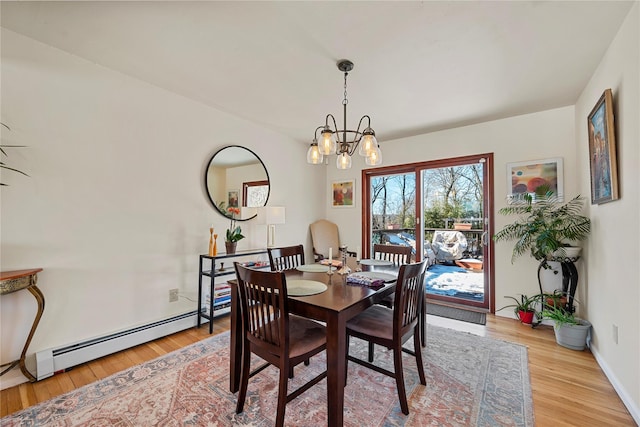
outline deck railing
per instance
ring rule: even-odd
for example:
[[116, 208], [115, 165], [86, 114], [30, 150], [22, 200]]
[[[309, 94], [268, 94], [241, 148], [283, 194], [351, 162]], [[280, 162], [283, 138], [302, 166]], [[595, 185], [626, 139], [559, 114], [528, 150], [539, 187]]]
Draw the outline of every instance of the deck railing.
[[[433, 235], [435, 231], [459, 231], [467, 238], [467, 248], [463, 256], [466, 258], [477, 258], [482, 256], [483, 249], [482, 244], [482, 237], [484, 230], [480, 229], [461, 229], [457, 230], [441, 228], [424, 228], [425, 240], [429, 242], [433, 241]], [[414, 229], [373, 229], [373, 243], [380, 243], [403, 244], [415, 247], [415, 236]]]

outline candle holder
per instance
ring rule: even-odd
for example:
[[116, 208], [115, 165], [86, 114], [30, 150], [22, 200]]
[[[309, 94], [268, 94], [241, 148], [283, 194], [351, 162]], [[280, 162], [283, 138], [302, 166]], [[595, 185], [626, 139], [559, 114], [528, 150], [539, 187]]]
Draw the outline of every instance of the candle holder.
[[338, 274], [343, 275], [347, 275], [351, 273], [351, 269], [347, 266], [347, 247], [348, 246], [344, 245], [339, 247], [339, 249], [341, 253], [342, 262], [342, 266], [337, 272]]
[[332, 264], [330, 261], [328, 266], [329, 268], [326, 273], [326, 274], [331, 275], [333, 275]]

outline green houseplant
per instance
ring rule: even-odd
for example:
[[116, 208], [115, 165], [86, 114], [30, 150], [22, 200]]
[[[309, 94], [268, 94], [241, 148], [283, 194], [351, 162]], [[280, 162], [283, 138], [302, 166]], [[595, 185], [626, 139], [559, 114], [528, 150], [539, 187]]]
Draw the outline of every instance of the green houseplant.
[[[4, 161], [0, 161], [0, 168], [19, 173], [23, 175], [28, 176], [25, 172], [9, 166]], [[4, 148], [20, 148], [25, 146], [19, 145], [10, 145], [2, 144], [0, 147], [0, 152], [4, 157], [8, 157], [8, 155]], [[10, 131], [11, 129], [4, 123], [0, 122], [0, 125]], [[0, 182], [0, 186], [7, 186], [7, 184]]]
[[573, 298], [577, 285], [578, 273], [573, 262], [577, 259], [577, 253], [570, 253], [571, 243], [584, 240], [588, 237], [590, 230], [590, 219], [580, 214], [583, 206], [584, 199], [579, 195], [565, 203], [555, 196], [546, 184], [537, 188], [534, 193], [524, 195], [523, 199], [515, 202], [511, 205], [499, 210], [500, 215], [519, 215], [516, 220], [499, 231], [493, 237], [494, 241], [515, 241], [512, 252], [512, 264], [519, 257], [528, 253], [535, 259], [539, 261], [538, 278], [541, 294], [543, 290], [541, 274], [543, 269], [550, 269], [549, 261], [556, 261], [560, 263], [562, 268], [562, 291], [567, 293], [566, 309], [573, 310]]
[[539, 320], [541, 316], [536, 309], [537, 306], [541, 300], [541, 294], [537, 294], [531, 297], [521, 293], [519, 300], [512, 296], [505, 296], [505, 298], [513, 299], [514, 303], [500, 308], [498, 311], [508, 308], [513, 308], [514, 313], [521, 322], [521, 323], [526, 324], [533, 325], [534, 317], [535, 317]]
[[585, 348], [591, 327], [591, 323], [584, 319], [577, 318], [571, 311], [562, 307], [546, 305], [542, 312], [542, 317], [553, 320], [554, 324], [554, 331], [557, 343], [562, 346], [571, 349], [580, 351]]
[[564, 204], [550, 191], [548, 186], [539, 186], [534, 194], [525, 194], [523, 199], [499, 210], [500, 215], [519, 215], [518, 219], [507, 225], [493, 236], [494, 241], [515, 240], [512, 253], [512, 261], [528, 252], [535, 259], [542, 262], [555, 259], [562, 259], [568, 257], [565, 249], [572, 242], [585, 240], [590, 232], [590, 218], [580, 215], [584, 199], [579, 195]]
[[235, 253], [237, 242], [245, 237], [242, 233], [241, 227], [236, 224], [236, 216], [240, 214], [240, 209], [235, 207], [230, 207], [226, 210], [231, 214], [230, 228], [226, 230], [225, 241], [226, 253], [231, 254]]

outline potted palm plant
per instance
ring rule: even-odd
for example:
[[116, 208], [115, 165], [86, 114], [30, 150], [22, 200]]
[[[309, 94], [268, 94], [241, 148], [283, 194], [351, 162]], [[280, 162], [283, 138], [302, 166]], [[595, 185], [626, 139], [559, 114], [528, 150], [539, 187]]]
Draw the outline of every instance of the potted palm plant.
[[519, 215], [516, 220], [499, 231], [493, 237], [494, 241], [515, 241], [512, 252], [512, 263], [519, 257], [527, 253], [539, 261], [538, 278], [542, 294], [541, 270], [551, 268], [548, 263], [553, 260], [562, 263], [563, 285], [563, 292], [567, 293], [568, 299], [567, 305], [569, 309], [573, 310], [572, 301], [577, 283], [577, 271], [573, 263], [578, 255], [570, 250], [571, 244], [586, 239], [590, 232], [590, 219], [580, 214], [582, 210], [584, 199], [579, 195], [564, 203], [550, 191], [548, 186], [544, 185], [537, 188], [535, 193], [524, 195], [523, 200], [515, 202], [511, 205], [499, 210], [500, 215]]

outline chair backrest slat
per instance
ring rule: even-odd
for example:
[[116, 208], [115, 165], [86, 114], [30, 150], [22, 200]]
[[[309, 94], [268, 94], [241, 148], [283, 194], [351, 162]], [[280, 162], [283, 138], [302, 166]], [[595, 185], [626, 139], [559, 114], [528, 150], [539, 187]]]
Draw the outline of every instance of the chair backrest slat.
[[398, 266], [409, 263], [411, 260], [411, 255], [412, 249], [410, 246], [398, 245], [374, 244], [373, 259], [386, 260], [392, 262]]
[[272, 353], [281, 355], [288, 353], [289, 340], [288, 333], [288, 321], [286, 280], [283, 272], [273, 272], [256, 270], [234, 263], [236, 272], [243, 327], [248, 339], [253, 342], [258, 342], [271, 348]]
[[304, 249], [303, 245], [295, 245], [297, 246], [292, 246], [277, 248], [269, 248], [268, 252], [270, 263], [271, 271], [278, 271], [289, 270], [305, 264]]

